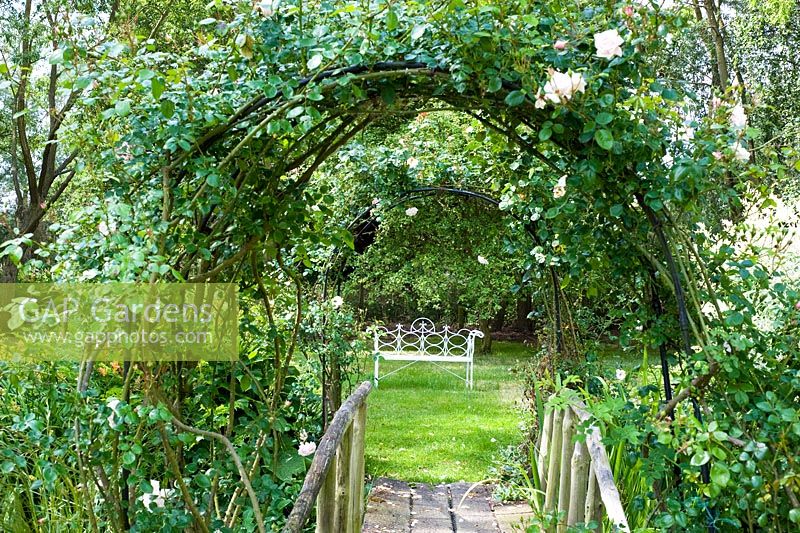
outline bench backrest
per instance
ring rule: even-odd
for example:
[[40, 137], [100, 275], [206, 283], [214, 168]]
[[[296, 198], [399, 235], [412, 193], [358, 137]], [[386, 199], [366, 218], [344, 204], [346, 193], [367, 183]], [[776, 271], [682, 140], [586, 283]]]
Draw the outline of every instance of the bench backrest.
[[431, 356], [473, 357], [474, 352], [474, 338], [483, 338], [484, 334], [480, 331], [463, 328], [459, 330], [451, 330], [447, 325], [438, 330], [434, 323], [426, 318], [418, 318], [408, 327], [399, 324], [393, 328], [379, 326], [375, 328], [374, 339], [374, 350], [378, 353], [405, 353], [422, 357]]

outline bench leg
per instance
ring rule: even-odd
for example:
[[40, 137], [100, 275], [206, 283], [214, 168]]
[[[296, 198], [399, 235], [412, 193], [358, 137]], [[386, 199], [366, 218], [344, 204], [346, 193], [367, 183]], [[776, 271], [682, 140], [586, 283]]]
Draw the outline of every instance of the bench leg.
[[474, 384], [474, 362], [470, 360], [468, 364], [469, 368], [469, 388], [473, 390]]
[[379, 357], [375, 357], [374, 364], [374, 376], [373, 383], [375, 388], [379, 387], [378, 386], [379, 380]]

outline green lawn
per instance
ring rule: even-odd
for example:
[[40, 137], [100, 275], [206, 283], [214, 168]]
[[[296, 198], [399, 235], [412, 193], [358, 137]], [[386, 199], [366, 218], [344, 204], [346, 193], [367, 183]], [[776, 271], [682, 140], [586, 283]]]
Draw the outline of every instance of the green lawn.
[[[418, 363], [387, 378], [370, 395], [368, 402], [368, 416], [366, 446], [366, 467], [369, 474], [411, 481], [430, 482], [478, 481], [486, 477], [489, 466], [503, 448], [520, 441], [521, 393], [520, 379], [514, 368], [531, 357], [531, 353], [520, 343], [495, 342], [492, 356], [476, 356], [474, 372], [475, 386], [472, 391], [466, 390], [464, 382], [430, 363]], [[401, 366], [405, 362], [381, 361], [381, 376]], [[447, 365], [450, 369], [460, 375], [464, 374], [464, 365]], [[371, 361], [366, 368], [372, 369]]]

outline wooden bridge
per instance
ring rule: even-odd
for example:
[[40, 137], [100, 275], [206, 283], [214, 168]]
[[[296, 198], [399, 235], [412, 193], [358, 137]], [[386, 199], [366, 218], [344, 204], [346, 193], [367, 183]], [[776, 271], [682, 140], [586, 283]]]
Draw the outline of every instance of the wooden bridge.
[[[512, 531], [512, 527], [533, 514], [527, 503], [507, 506], [492, 501], [490, 487], [462, 483], [433, 485], [378, 478], [365, 499], [364, 456], [366, 421], [366, 400], [373, 383], [366, 381], [342, 404], [320, 442], [302, 489], [281, 533], [302, 533], [316, 502], [316, 533], [503, 533]], [[585, 442], [572, 442], [578, 421], [589, 422], [589, 416], [580, 402], [551, 410], [544, 419], [533, 467], [536, 489], [533, 499], [540, 513], [560, 516], [552, 530], [562, 532], [569, 526], [595, 520], [607, 523], [612, 531], [628, 531], [628, 525], [598, 429], [590, 424]]]
[[377, 478], [369, 495], [362, 533], [510, 533], [513, 525], [531, 516], [531, 508], [526, 504], [503, 505], [491, 501], [491, 487], [464, 483], [434, 485], [409, 483], [383, 478]]

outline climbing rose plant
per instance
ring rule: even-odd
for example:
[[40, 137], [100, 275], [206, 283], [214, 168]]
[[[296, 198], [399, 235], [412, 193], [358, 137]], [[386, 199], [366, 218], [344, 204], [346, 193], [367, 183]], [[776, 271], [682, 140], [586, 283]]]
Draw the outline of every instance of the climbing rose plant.
[[[642, 279], [652, 273], [664, 295], [678, 295], [687, 305], [669, 304], [670, 317], [687, 308], [679, 323], [670, 318], [657, 342], [678, 337], [681, 373], [673, 387], [678, 400], [698, 399], [699, 418], [684, 400], [667, 403], [657, 388], [641, 391], [641, 401], [596, 414], [600, 422], [620, 421], [641, 431], [627, 437], [632, 450], [649, 449], [652, 462], [673, 463], [683, 472], [678, 480], [666, 467], [651, 469], [665, 504], [658, 523], [702, 531], [709, 521], [734, 527], [799, 519], [796, 470], [800, 428], [794, 399], [798, 392], [796, 287], [759, 261], [763, 251], [737, 247], [736, 234], [715, 228], [715, 241], [698, 230], [700, 219], [724, 217], [765, 200], [758, 184], [768, 171], [777, 171], [768, 153], [752, 153], [748, 146], [760, 133], [747, 126], [734, 94], [718, 95], [720, 104], [710, 111], [684, 86], [658, 77], [657, 53], [670, 31], [679, 31], [692, 13], [642, 4], [598, 2], [573, 6], [552, 2], [504, 1], [475, 5], [457, 0], [435, 7], [417, 3], [363, 2], [320, 2], [312, 7], [298, 0], [254, 4], [218, 0], [197, 31], [197, 47], [181, 55], [165, 54], [148, 41], [115, 42], [100, 50], [83, 49], [79, 43], [62, 42], [55, 60], [80, 73], [83, 105], [104, 109], [99, 119], [86, 121], [86, 143], [95, 148], [87, 164], [102, 180], [103, 195], [65, 226], [51, 253], [59, 259], [51, 274], [56, 279], [74, 279], [91, 271], [93, 279], [197, 281], [250, 279], [267, 271], [266, 288], [250, 295], [271, 313], [271, 300], [301, 314], [304, 276], [326, 248], [351, 244], [348, 234], [327, 223], [330, 191], [307, 189], [312, 175], [327, 158], [379, 117], [418, 109], [431, 101], [469, 114], [516, 146], [521, 174], [494, 182], [505, 209], [528, 221], [537, 239], [528, 268], [549, 271], [560, 285], [602, 265], [614, 279]], [[287, 503], [280, 486], [265, 481], [257, 497], [277, 523]], [[282, 420], [283, 378], [277, 364], [273, 393], [271, 421]], [[255, 419], [239, 431], [241, 446], [254, 446], [262, 434]], [[282, 344], [265, 342], [256, 360], [267, 366]], [[772, 305], [771, 327], [765, 329], [756, 321], [766, 300]], [[199, 495], [207, 484], [196, 471], [184, 472]], [[297, 298], [272, 299], [280, 286], [296, 286]], [[251, 525], [261, 515], [251, 508], [243, 514]], [[273, 450], [280, 458], [279, 432], [273, 429]], [[292, 465], [302, 465], [292, 436]], [[87, 57], [99, 55], [88, 72], [81, 68]], [[235, 476], [225, 469], [224, 491]], [[162, 409], [152, 419], [167, 420], [170, 414]], [[715, 312], [707, 317], [702, 307], [711, 302]]]

